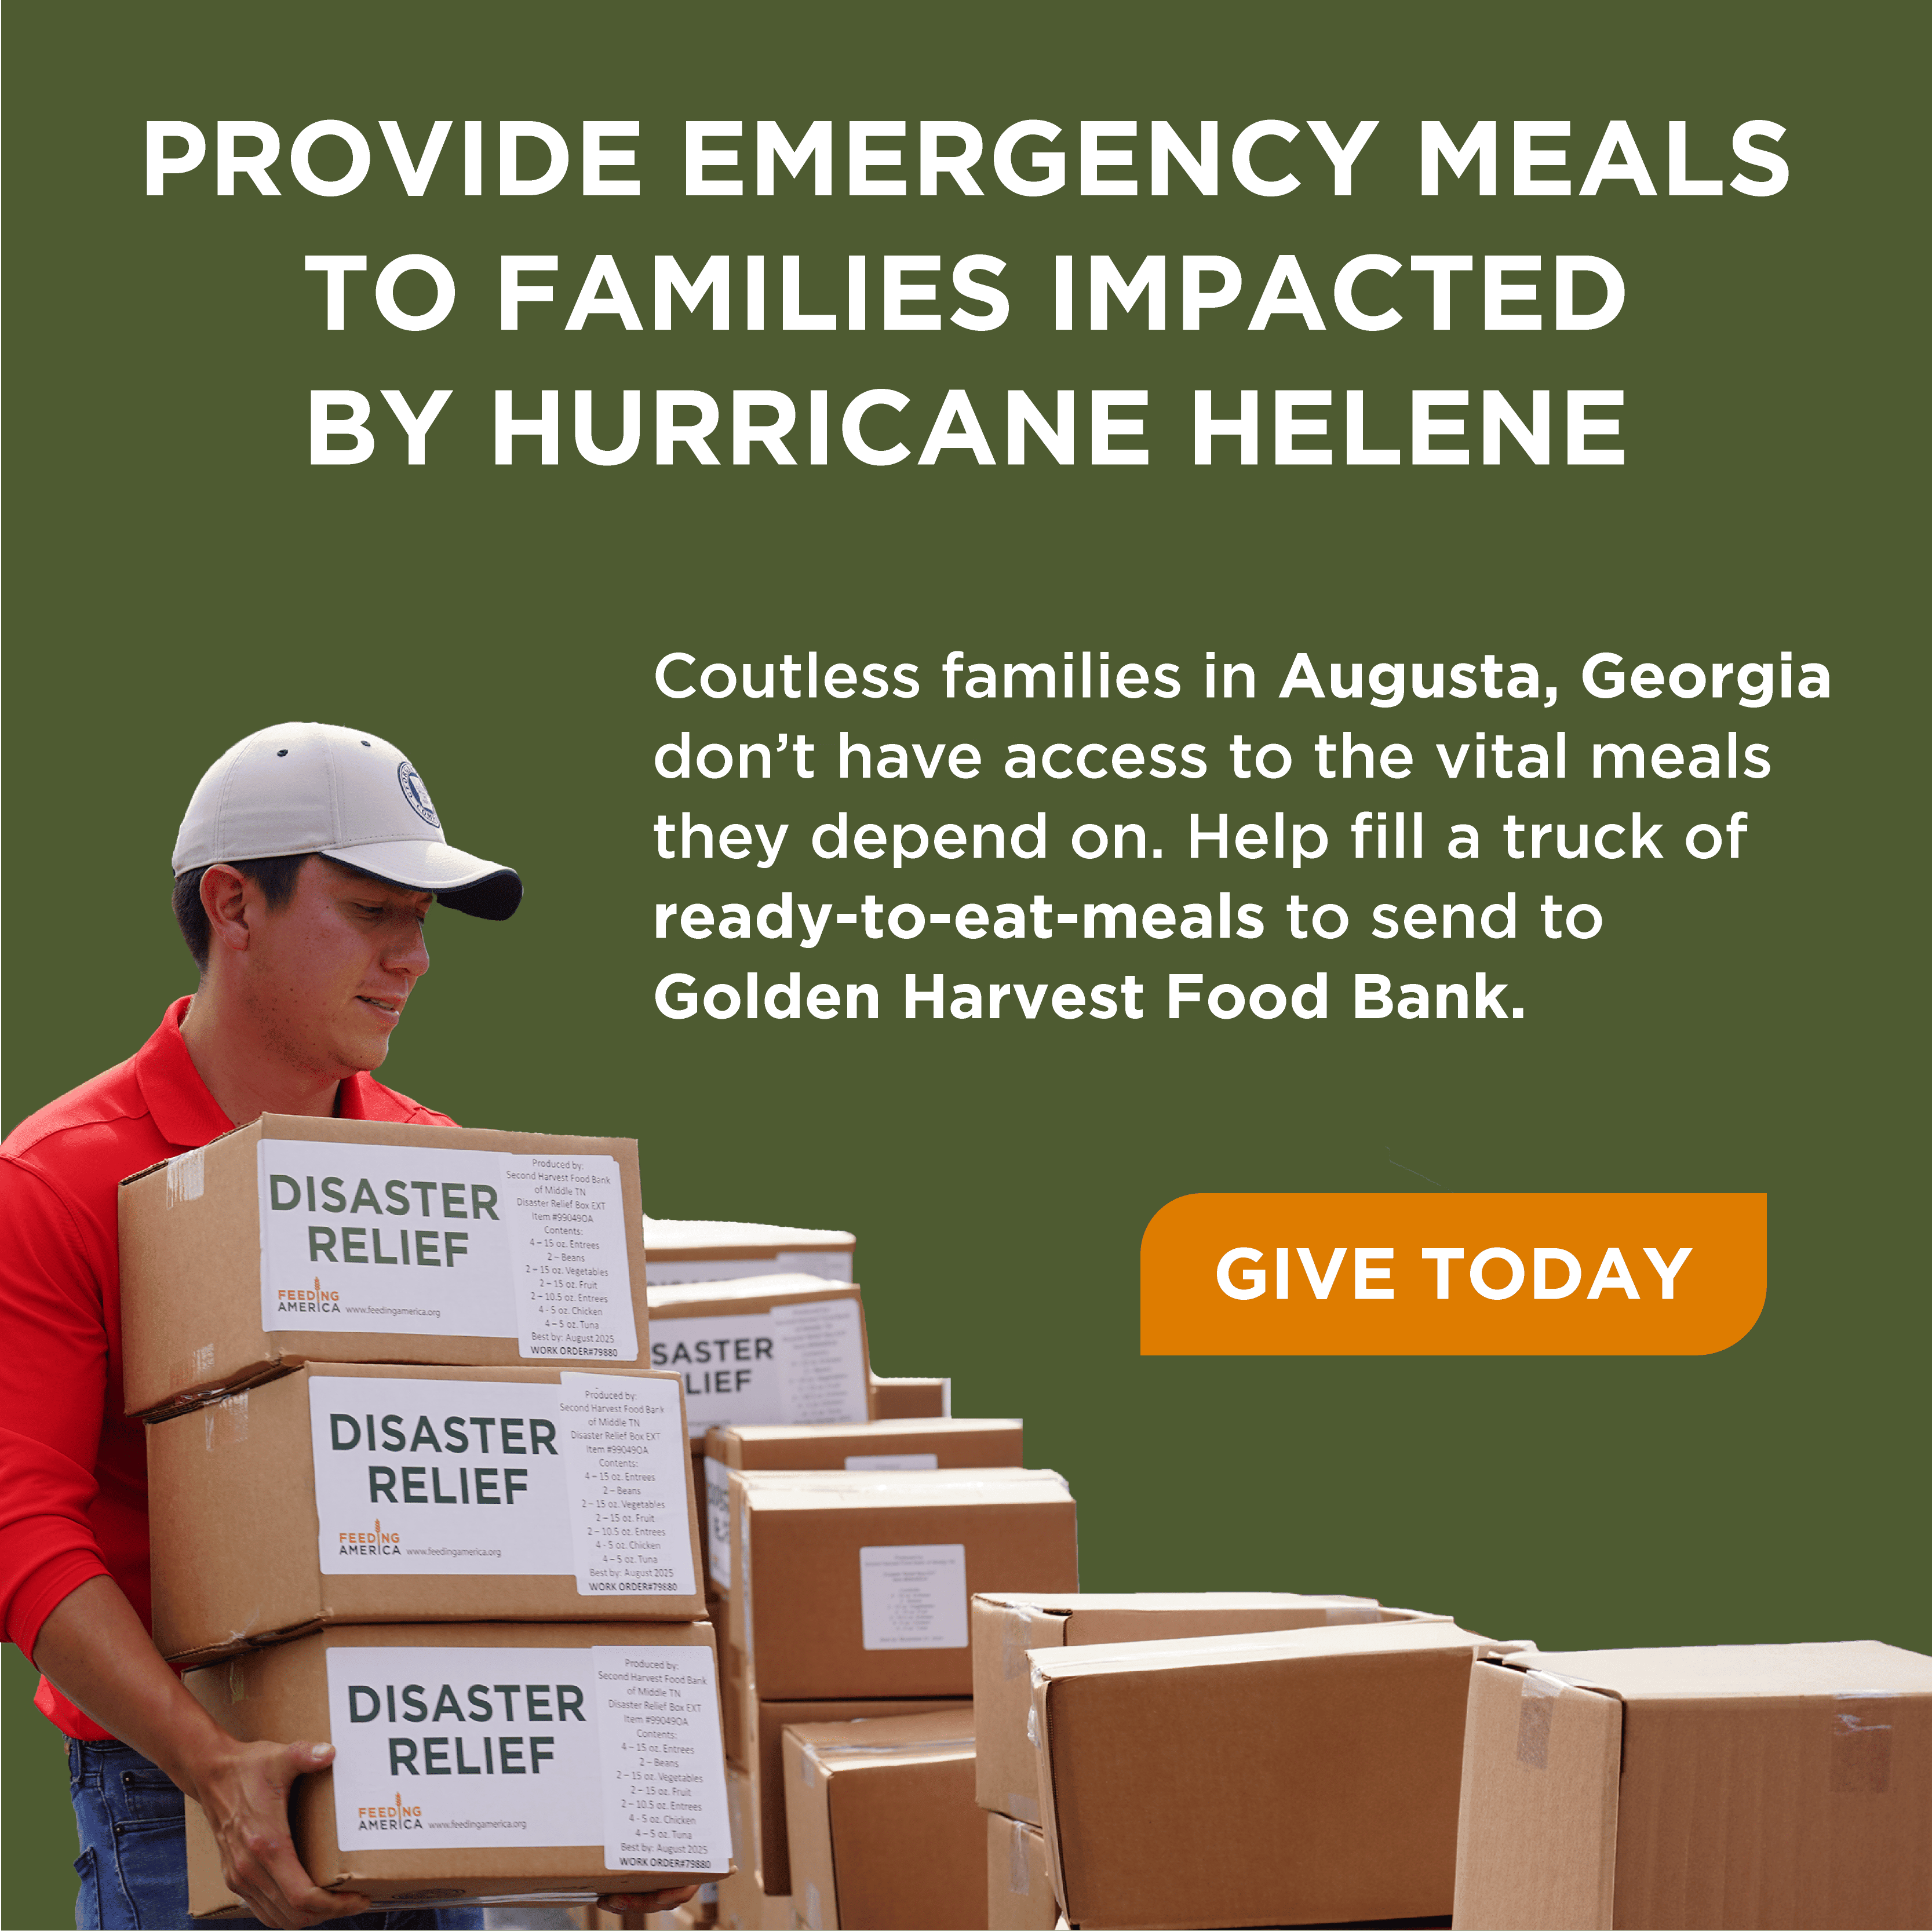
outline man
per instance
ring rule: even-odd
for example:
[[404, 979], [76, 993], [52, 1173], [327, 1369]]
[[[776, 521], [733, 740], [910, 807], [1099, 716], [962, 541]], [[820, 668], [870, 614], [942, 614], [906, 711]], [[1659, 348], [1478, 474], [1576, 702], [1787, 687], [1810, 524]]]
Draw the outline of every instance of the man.
[[[372, 1078], [428, 960], [422, 926], [433, 902], [492, 920], [510, 917], [522, 896], [517, 873], [449, 846], [420, 776], [392, 744], [344, 728], [293, 723], [254, 734], [218, 760], [194, 791], [174, 851], [175, 913], [201, 975], [195, 995], [176, 1001], [140, 1052], [23, 1121], [0, 1147], [0, 1610], [5, 1633], [44, 1672], [36, 1704], [66, 1735], [80, 1843], [80, 1926], [181, 1926], [187, 1922], [181, 1792], [200, 1802], [218, 1841], [228, 1881], [264, 1924], [292, 1928], [329, 1921], [384, 1926], [478, 1926], [477, 1911], [368, 1912], [368, 1900], [316, 1888], [294, 1853], [287, 1799], [296, 1779], [329, 1763], [332, 1747], [303, 1742], [238, 1744], [187, 1693], [149, 1636], [146, 1456], [142, 1424], [123, 1414], [116, 1189], [122, 1178], [271, 1112], [442, 1124], [448, 1120]], [[691, 1896], [689, 1889], [622, 1900], [632, 1910], [658, 1910]]]

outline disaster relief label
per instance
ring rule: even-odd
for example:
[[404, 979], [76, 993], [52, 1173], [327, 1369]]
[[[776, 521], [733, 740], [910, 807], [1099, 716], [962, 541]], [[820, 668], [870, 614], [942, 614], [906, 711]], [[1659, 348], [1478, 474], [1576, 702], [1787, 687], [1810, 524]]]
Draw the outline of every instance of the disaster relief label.
[[670, 1383], [566, 1374], [560, 1384], [314, 1376], [309, 1384], [320, 1567], [323, 1574], [574, 1575], [580, 1594], [694, 1594], [676, 1393]]
[[653, 1316], [650, 1324], [651, 1366], [682, 1375], [690, 1434], [700, 1437], [711, 1426], [737, 1424], [850, 1424], [868, 1420], [868, 1389], [859, 1306], [856, 1298], [842, 1296], [833, 1300], [788, 1304], [766, 1312], [697, 1317]]
[[635, 1362], [638, 1355], [619, 1167], [606, 1155], [517, 1155], [479, 1150], [263, 1139], [257, 1146], [263, 1325], [266, 1330], [337, 1328], [352, 1332], [515, 1337], [524, 1356]]
[[566, 1372], [561, 1374], [557, 1393], [578, 1588], [581, 1594], [696, 1594], [687, 1492], [688, 1454], [676, 1385], [669, 1382]]
[[616, 1869], [700, 1872], [728, 1868], [731, 1842], [714, 1654], [707, 1646], [598, 1647], [590, 1652], [598, 1705], [602, 1775], [602, 1814], [606, 1864]]
[[964, 1545], [941, 1545], [863, 1546], [860, 1551], [862, 1645], [866, 1650], [963, 1648], [970, 1643]]
[[727, 1466], [707, 1455], [704, 1459], [708, 1559], [710, 1578], [720, 1590], [728, 1590], [732, 1584], [730, 1542], [729, 1471]]
[[[667, 1870], [723, 1869], [730, 1850], [712, 1820], [724, 1817], [724, 1780], [710, 1651], [700, 1646], [633, 1651], [581, 1647], [530, 1648], [331, 1648], [326, 1658], [337, 1832], [344, 1850], [580, 1846], [607, 1837], [613, 1756], [632, 1772], [632, 1802], [678, 1823], [604, 1848], [607, 1865]], [[613, 1658], [653, 1688], [634, 1692], [610, 1676]], [[632, 1846], [668, 1852], [662, 1864], [632, 1855]]]

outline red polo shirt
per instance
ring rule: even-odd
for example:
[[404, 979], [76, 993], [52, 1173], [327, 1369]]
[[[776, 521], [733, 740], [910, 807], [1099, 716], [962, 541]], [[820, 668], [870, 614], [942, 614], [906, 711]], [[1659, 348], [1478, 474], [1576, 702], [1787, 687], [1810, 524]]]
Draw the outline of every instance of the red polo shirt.
[[[31, 1656], [45, 1618], [74, 1588], [98, 1574], [112, 1576], [146, 1623], [150, 1621], [148, 1522], [144, 1425], [123, 1414], [117, 1189], [124, 1177], [218, 1138], [233, 1128], [200, 1077], [179, 1030], [189, 1000], [171, 1005], [155, 1033], [135, 1055], [32, 1114], [0, 1144], [0, 1616], [4, 1637]], [[338, 1114], [346, 1118], [450, 1125], [448, 1120], [359, 1072], [340, 1084]], [[98, 1740], [109, 1736], [44, 1678], [35, 1702], [68, 1736]]]

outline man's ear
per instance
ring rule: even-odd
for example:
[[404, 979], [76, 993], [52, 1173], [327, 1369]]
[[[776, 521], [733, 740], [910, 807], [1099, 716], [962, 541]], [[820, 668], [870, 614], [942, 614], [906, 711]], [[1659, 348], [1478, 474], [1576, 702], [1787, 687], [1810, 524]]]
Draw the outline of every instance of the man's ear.
[[208, 866], [201, 879], [200, 892], [202, 904], [209, 922], [212, 946], [219, 946], [238, 953], [247, 950], [251, 938], [248, 916], [249, 881], [237, 869], [228, 865], [218, 863]]

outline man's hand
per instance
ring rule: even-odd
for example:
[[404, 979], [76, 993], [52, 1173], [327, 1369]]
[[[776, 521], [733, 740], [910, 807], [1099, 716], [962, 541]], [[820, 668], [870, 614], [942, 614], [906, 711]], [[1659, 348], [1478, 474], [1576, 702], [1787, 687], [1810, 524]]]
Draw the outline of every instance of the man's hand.
[[628, 1925], [634, 1922], [640, 1923], [645, 1915], [669, 1911], [694, 1899], [699, 1888], [694, 1885], [669, 1888], [652, 1893], [609, 1894], [598, 1898], [598, 1904], [600, 1910], [621, 1916]]
[[328, 1892], [315, 1886], [296, 1856], [287, 1819], [289, 1794], [299, 1776], [327, 1768], [334, 1754], [334, 1746], [299, 1742], [286, 1745], [266, 1742], [236, 1745], [197, 1770], [196, 1794], [218, 1844], [225, 1880], [256, 1917], [272, 1926], [294, 1929], [370, 1910], [371, 1903], [362, 1895]]
[[46, 1617], [35, 1644], [33, 1660], [70, 1700], [112, 1735], [149, 1758], [203, 1809], [220, 1850], [224, 1876], [258, 1917], [272, 1926], [300, 1928], [370, 1909], [361, 1895], [326, 1892], [315, 1886], [296, 1856], [288, 1821], [288, 1793], [299, 1776], [327, 1768], [334, 1754], [331, 1744], [238, 1742], [202, 1708], [161, 1657], [124, 1593], [110, 1578], [97, 1575], [76, 1588]]

